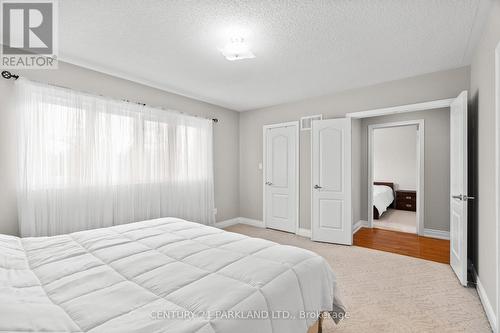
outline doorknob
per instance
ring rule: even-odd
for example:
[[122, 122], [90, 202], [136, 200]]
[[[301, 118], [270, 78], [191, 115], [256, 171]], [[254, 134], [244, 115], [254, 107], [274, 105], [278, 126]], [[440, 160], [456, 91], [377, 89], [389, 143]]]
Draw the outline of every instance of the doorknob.
[[314, 189], [321, 189], [322, 187], [318, 185], [314, 185]]
[[273, 185], [272, 184], [272, 182], [266, 182], [265, 184], [269, 186]]

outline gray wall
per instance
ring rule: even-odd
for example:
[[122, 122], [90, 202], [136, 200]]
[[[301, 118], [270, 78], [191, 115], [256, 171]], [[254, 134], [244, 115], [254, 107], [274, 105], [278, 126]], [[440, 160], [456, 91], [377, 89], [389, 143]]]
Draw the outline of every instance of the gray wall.
[[[214, 124], [214, 136], [215, 204], [218, 210], [217, 221], [239, 217], [239, 113], [213, 105], [149, 87], [76, 66], [59, 62], [59, 70], [39, 70], [17, 71], [22, 75], [31, 79], [121, 99], [143, 102], [152, 106], [159, 106], [195, 115], [218, 118], [220, 123]], [[16, 149], [15, 116], [7, 106], [10, 97], [13, 93], [14, 82], [0, 79], [0, 142], [0, 233], [18, 235], [16, 196], [15, 184], [16, 176]]]
[[439, 109], [368, 118], [362, 119], [361, 124], [362, 129], [361, 133], [362, 137], [361, 142], [361, 220], [367, 220], [368, 208], [368, 166], [368, 126], [372, 124], [377, 124], [420, 119], [424, 119], [425, 135], [424, 145], [425, 149], [424, 154], [424, 226], [425, 228], [449, 231], [449, 198], [450, 180], [449, 176], [450, 160], [450, 115], [448, 107], [447, 109]]
[[410, 126], [400, 126], [374, 129], [373, 134], [373, 179], [376, 181], [388, 181], [394, 183], [395, 189], [410, 190], [417, 190], [417, 135], [418, 125], [412, 125]]
[[[346, 113], [434, 100], [455, 97], [462, 91], [469, 89], [469, 67], [439, 72], [347, 91], [293, 103], [275, 106], [241, 113], [240, 118], [240, 216], [255, 219], [262, 220], [262, 172], [257, 166], [262, 160], [262, 125], [298, 120], [302, 116], [306, 115], [323, 114], [325, 118], [344, 117]], [[310, 132], [300, 132], [300, 227], [310, 229]], [[358, 181], [353, 174], [353, 183]], [[353, 168], [357, 168], [354, 157]]]
[[478, 154], [478, 191], [477, 195], [478, 213], [478, 233], [476, 241], [478, 245], [478, 260], [477, 267], [479, 279], [485, 290], [492, 307], [496, 310], [496, 267], [495, 256], [496, 242], [495, 237], [496, 233], [495, 218], [495, 189], [494, 185], [495, 173], [495, 92], [495, 48], [500, 40], [500, 1], [493, 1], [489, 18], [486, 24], [471, 65], [471, 79], [470, 90], [473, 107], [477, 107], [478, 137]]

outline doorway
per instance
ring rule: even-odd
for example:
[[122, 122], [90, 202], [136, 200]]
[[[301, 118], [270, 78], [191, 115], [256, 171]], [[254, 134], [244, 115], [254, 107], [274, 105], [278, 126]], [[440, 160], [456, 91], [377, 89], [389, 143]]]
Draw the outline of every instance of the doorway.
[[423, 189], [424, 179], [424, 119], [368, 125], [368, 144], [368, 217], [369, 227], [423, 235], [423, 204], [424, 193]]
[[[467, 158], [468, 154], [467, 137], [467, 91], [463, 91], [455, 98], [399, 106], [351, 113], [346, 116], [356, 119], [403, 114], [413, 112], [440, 109], [449, 110], [449, 152], [442, 148], [437, 156], [438, 160], [445, 156], [450, 160], [449, 169], [445, 172], [449, 177], [449, 185], [444, 185], [438, 178], [428, 185], [437, 185], [439, 189], [449, 188], [448, 195], [442, 197], [443, 202], [437, 206], [437, 212], [448, 212], [449, 231], [438, 228], [424, 230], [424, 236], [428, 236], [438, 240], [442, 238], [449, 239], [446, 246], [450, 265], [462, 285], [467, 285], [467, 241], [468, 237], [467, 220], [468, 215], [467, 208], [467, 201], [475, 198], [467, 192], [468, 177], [467, 179], [468, 169]], [[369, 218], [365, 225], [369, 228], [362, 228], [362, 221], [356, 223], [354, 243], [358, 245], [362, 242], [371, 246], [377, 241], [377, 234], [371, 224], [373, 211], [368, 209]], [[422, 240], [427, 237], [420, 236], [422, 230], [419, 230], [419, 235], [415, 235], [415, 243], [411, 250], [418, 253], [412, 256], [421, 256]], [[419, 222], [420, 228], [423, 229], [423, 200], [419, 201], [417, 191], [417, 213], [420, 206]], [[396, 242], [388, 252], [396, 252], [403, 244]], [[371, 185], [367, 203], [372, 204]], [[387, 244], [379, 242], [377, 246], [387, 248]], [[424, 223], [436, 223], [433, 218]], [[443, 142], [442, 135], [436, 135], [442, 139], [434, 143]], [[373, 183], [371, 174], [367, 180]], [[371, 173], [371, 164], [367, 173]], [[430, 198], [434, 191], [428, 193]], [[437, 202], [431, 201], [427, 206]], [[431, 180], [433, 176], [431, 172], [430, 176]], [[424, 191], [420, 190], [422, 196]], [[383, 230], [385, 232], [395, 232]]]

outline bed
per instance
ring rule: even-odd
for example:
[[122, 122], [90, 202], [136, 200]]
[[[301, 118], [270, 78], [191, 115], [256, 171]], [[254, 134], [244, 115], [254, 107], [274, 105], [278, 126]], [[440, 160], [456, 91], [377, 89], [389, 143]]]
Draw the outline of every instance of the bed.
[[385, 211], [389, 208], [394, 208], [394, 183], [390, 182], [374, 182], [372, 186], [373, 186], [372, 192], [373, 202], [373, 219], [379, 219]]
[[[344, 312], [342, 305], [337, 296], [336, 279], [330, 267], [322, 257], [310, 251], [225, 231], [175, 218], [163, 218], [140, 222], [49, 237], [20, 238], [0, 234], [0, 331], [91, 332], [167, 332], [228, 333], [305, 332], [318, 321], [318, 314], [324, 311], [331, 312], [335, 320], [341, 318]], [[295, 319], [285, 318], [287, 313]]]

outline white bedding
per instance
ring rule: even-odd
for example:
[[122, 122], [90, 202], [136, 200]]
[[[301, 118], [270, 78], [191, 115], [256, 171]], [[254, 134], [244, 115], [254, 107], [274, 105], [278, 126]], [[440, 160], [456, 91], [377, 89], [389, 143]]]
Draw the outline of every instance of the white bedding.
[[394, 195], [393, 191], [390, 186], [380, 185], [373, 185], [373, 204], [378, 210], [380, 216], [386, 211], [388, 206], [394, 201]]
[[[264, 333], [269, 332], [304, 333], [317, 317], [299, 318], [301, 311], [342, 311], [340, 303], [336, 297], [336, 281], [331, 269], [323, 258], [310, 251], [237, 234], [174, 218], [165, 218], [51, 237], [23, 238], [0, 235], [0, 331], [75, 332], [185, 332]], [[280, 314], [276, 311], [286, 311], [291, 315], [298, 315], [296, 320], [264, 317]], [[265, 318], [256, 320], [243, 319], [258, 315]]]

